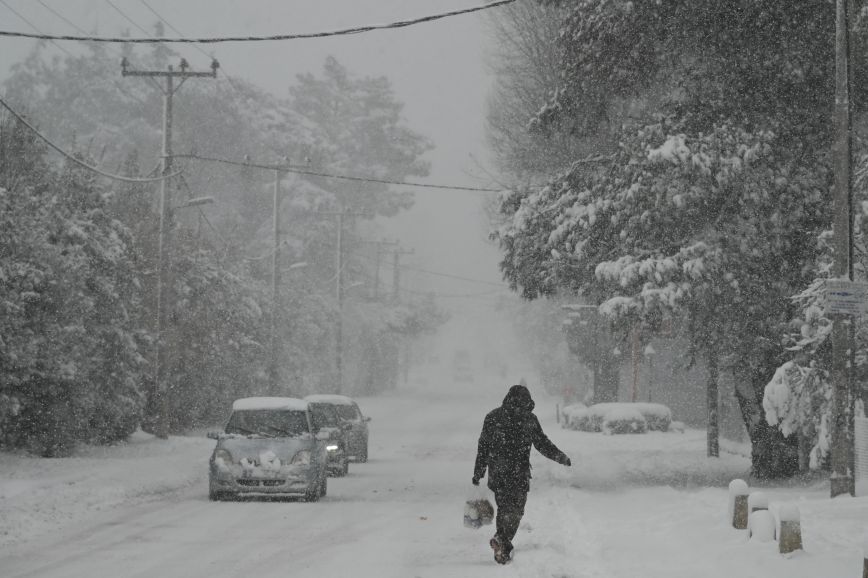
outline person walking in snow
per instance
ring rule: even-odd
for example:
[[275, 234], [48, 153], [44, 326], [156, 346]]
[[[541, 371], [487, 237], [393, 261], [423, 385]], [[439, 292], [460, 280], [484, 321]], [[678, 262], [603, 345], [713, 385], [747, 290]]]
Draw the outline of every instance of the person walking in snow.
[[535, 406], [528, 389], [523, 385], [514, 385], [509, 390], [500, 406], [486, 415], [479, 441], [472, 483], [477, 486], [488, 470], [488, 486], [494, 494], [497, 507], [496, 520], [496, 533], [490, 541], [496, 562], [504, 564], [510, 560], [513, 548], [512, 541], [517, 531], [524, 512], [531, 475], [530, 450], [532, 444], [543, 456], [566, 466], [571, 466], [570, 458], [554, 445], [544, 433], [538, 419], [532, 412]]

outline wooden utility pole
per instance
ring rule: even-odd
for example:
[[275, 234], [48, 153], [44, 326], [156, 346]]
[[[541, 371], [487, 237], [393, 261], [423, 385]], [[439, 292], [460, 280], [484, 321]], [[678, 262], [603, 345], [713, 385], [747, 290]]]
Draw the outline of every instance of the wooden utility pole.
[[[835, 168], [834, 223], [834, 260], [832, 273], [835, 278], [853, 281], [852, 252], [852, 183], [851, 120], [850, 87], [851, 83], [849, 30], [850, 22], [851, 0], [836, 0], [836, 43], [835, 47], [836, 67], [835, 94], [835, 141], [834, 156]], [[833, 405], [831, 455], [831, 497], [847, 493], [854, 494], [854, 479], [851, 466], [853, 447], [853, 440], [850, 434], [851, 400], [851, 364], [853, 345], [853, 323], [849, 315], [833, 314], [832, 345], [832, 355], [830, 376], [833, 388]]]
[[316, 214], [333, 216], [337, 217], [337, 235], [335, 258], [336, 273], [335, 278], [335, 289], [338, 312], [335, 333], [335, 367], [337, 375], [336, 393], [340, 394], [343, 390], [343, 309], [344, 291], [343, 280], [344, 258], [344, 242], [343, 238], [344, 220], [345, 216], [372, 216], [368, 213], [341, 210], [339, 211], [316, 211]]
[[415, 253], [414, 249], [407, 250], [396, 248], [393, 253], [393, 293], [392, 298], [393, 302], [398, 303], [400, 300], [400, 257], [403, 255], [410, 255]]
[[384, 247], [395, 247], [399, 246], [399, 241], [393, 241], [381, 240], [379, 241], [360, 241], [363, 243], [369, 243], [375, 245], [374, 269], [372, 294], [372, 301], [379, 301], [380, 295], [380, 272]]
[[274, 170], [273, 196], [273, 242], [272, 265], [272, 309], [270, 333], [270, 358], [269, 377], [271, 393], [277, 396], [279, 385], [278, 359], [279, 353], [278, 324], [280, 313], [280, 245], [281, 241], [280, 214], [280, 203], [281, 199], [280, 182], [282, 172], [279, 168]]
[[[158, 251], [158, 271], [156, 293], [156, 329], [154, 372], [154, 382], [152, 392], [152, 400], [158, 412], [158, 419], [155, 430], [157, 437], [167, 439], [169, 426], [168, 387], [165, 382], [166, 351], [165, 334], [169, 312], [168, 295], [171, 285], [171, 236], [173, 224], [172, 196], [170, 178], [173, 163], [172, 144], [173, 99], [175, 92], [190, 78], [215, 78], [219, 64], [213, 59], [210, 72], [191, 72], [185, 59], [181, 59], [179, 70], [170, 65], [165, 71], [146, 71], [130, 70], [128, 60], [124, 57], [121, 62], [122, 76], [153, 77], [166, 79], [163, 90], [162, 149], [162, 173], [163, 178], [160, 182], [160, 209]], [[180, 79], [180, 83], [175, 87], [175, 79]]]
[[343, 231], [344, 213], [340, 211], [337, 215], [336, 269], [336, 295], [338, 311], [336, 329], [336, 341], [335, 364], [337, 375], [337, 394], [343, 393], [343, 298], [344, 294], [343, 289]]

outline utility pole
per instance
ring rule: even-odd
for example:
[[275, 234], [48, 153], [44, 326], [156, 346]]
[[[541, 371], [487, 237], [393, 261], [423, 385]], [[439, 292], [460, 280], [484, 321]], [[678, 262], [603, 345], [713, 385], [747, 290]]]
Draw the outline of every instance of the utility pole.
[[[173, 224], [172, 195], [169, 179], [173, 165], [172, 142], [173, 96], [189, 78], [215, 78], [219, 64], [216, 60], [212, 60], [210, 72], [195, 72], [188, 70], [189, 66], [185, 59], [181, 59], [178, 71], [171, 65], [164, 71], [146, 71], [130, 70], [128, 61], [125, 56], [121, 61], [121, 72], [123, 77], [130, 76], [158, 78], [166, 79], [163, 90], [162, 149], [162, 179], [160, 183], [160, 208], [158, 254], [158, 271], [156, 293], [156, 334], [154, 370], [154, 381], [152, 395], [159, 416], [155, 433], [160, 439], [167, 439], [169, 426], [168, 387], [165, 382], [166, 351], [165, 334], [168, 317], [168, 295], [171, 285], [171, 236]], [[175, 88], [175, 78], [181, 81]]]
[[336, 295], [338, 310], [336, 329], [336, 341], [335, 364], [337, 375], [337, 394], [343, 393], [343, 225], [344, 213], [340, 211], [337, 215], [336, 269]]
[[383, 254], [383, 248], [391, 246], [396, 248], [400, 243], [397, 241], [393, 241], [382, 240], [378, 241], [362, 241], [360, 242], [375, 244], [375, 251], [374, 282], [372, 292], [372, 300], [376, 302], [379, 301], [380, 276], [380, 272]]
[[[400, 257], [403, 255], [410, 255], [416, 252], [413, 250], [406, 250], [395, 247], [393, 255], [393, 302], [396, 304], [400, 302]], [[404, 349], [403, 353], [404, 361], [402, 365], [399, 360], [398, 375], [401, 375], [401, 368], [403, 370], [404, 383], [408, 383], [410, 359], [411, 358], [410, 345], [410, 340], [404, 340]], [[403, 368], [400, 367], [401, 364]]]
[[280, 222], [280, 210], [281, 193], [280, 188], [281, 170], [276, 168], [274, 172], [273, 195], [273, 242], [272, 265], [272, 309], [270, 333], [270, 344], [271, 348], [269, 374], [271, 394], [277, 395], [279, 386], [278, 363], [279, 350], [278, 343], [278, 322], [280, 311], [280, 237], [281, 233]]
[[337, 375], [336, 393], [340, 394], [343, 390], [343, 305], [344, 295], [343, 278], [344, 260], [343, 256], [344, 250], [343, 232], [344, 226], [344, 217], [349, 216], [371, 216], [367, 213], [341, 210], [339, 211], [317, 211], [316, 214], [332, 216], [337, 216], [337, 233], [335, 263], [336, 268], [335, 283], [335, 289], [338, 312], [335, 333], [335, 367]]
[[403, 255], [410, 255], [415, 253], [415, 250], [407, 250], [396, 248], [393, 253], [393, 293], [392, 298], [395, 303], [400, 302], [400, 257]]
[[[836, 0], [836, 43], [835, 47], [836, 69], [835, 92], [835, 140], [834, 157], [835, 167], [834, 226], [834, 250], [833, 277], [853, 281], [852, 250], [852, 174], [850, 85], [851, 85], [849, 28], [850, 24], [851, 0]], [[833, 408], [831, 454], [831, 498], [845, 493], [854, 494], [854, 478], [852, 468], [853, 438], [850, 434], [853, 343], [853, 321], [847, 314], [833, 314], [831, 376], [833, 391]]]

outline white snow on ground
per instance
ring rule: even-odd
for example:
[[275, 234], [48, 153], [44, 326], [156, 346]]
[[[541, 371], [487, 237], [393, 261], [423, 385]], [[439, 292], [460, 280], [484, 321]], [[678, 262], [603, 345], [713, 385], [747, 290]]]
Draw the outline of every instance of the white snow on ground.
[[214, 442], [203, 437], [173, 437], [168, 441], [162, 441], [142, 432], [137, 432], [125, 443], [109, 447], [84, 447], [75, 452], [74, 457], [58, 459], [43, 459], [22, 454], [0, 453], [0, 547], [27, 540], [87, 519], [99, 511], [161, 499], [168, 493], [200, 484], [207, 479], [207, 461]]
[[121, 568], [124, 577], [220, 577], [251, 576], [419, 578], [517, 577], [542, 578], [726, 577], [799, 578], [859, 576], [868, 498], [828, 500], [826, 483], [790, 488], [764, 487], [773, 513], [783, 504], [796, 504], [800, 509], [805, 551], [785, 558], [777, 554], [776, 543], [748, 542], [746, 532], [730, 529], [727, 517], [728, 481], [745, 476], [750, 463], [745, 456], [725, 452], [718, 460], [706, 459], [704, 431], [613, 436], [559, 429], [555, 423], [554, 404], [530, 384], [545, 431], [574, 461], [569, 469], [533, 454], [534, 477], [526, 514], [516, 539], [515, 561], [503, 568], [494, 563], [487, 542], [493, 527], [474, 530], [463, 527], [463, 502], [469, 492], [477, 436], [485, 413], [501, 401], [506, 384], [456, 386], [434, 379], [383, 397], [358, 400], [365, 414], [371, 416], [371, 462], [351, 465], [349, 477], [330, 479], [328, 496], [320, 503], [257, 501], [214, 503], [207, 502], [207, 459], [214, 442], [203, 438], [173, 438], [167, 443], [141, 435], [121, 447], [82, 450], [74, 458], [50, 460], [0, 454], [0, 529], [0, 575], [5, 577], [115, 576]]

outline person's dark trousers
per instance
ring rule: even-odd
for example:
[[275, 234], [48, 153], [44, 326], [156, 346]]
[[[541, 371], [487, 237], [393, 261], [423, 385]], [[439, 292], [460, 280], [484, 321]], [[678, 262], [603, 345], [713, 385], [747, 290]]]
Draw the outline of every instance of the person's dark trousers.
[[512, 551], [512, 540], [518, 531], [519, 525], [524, 513], [524, 509], [527, 498], [527, 492], [523, 488], [514, 490], [504, 489], [494, 493], [497, 506], [496, 523], [496, 534], [500, 539], [505, 548], [505, 553], [508, 554]]

